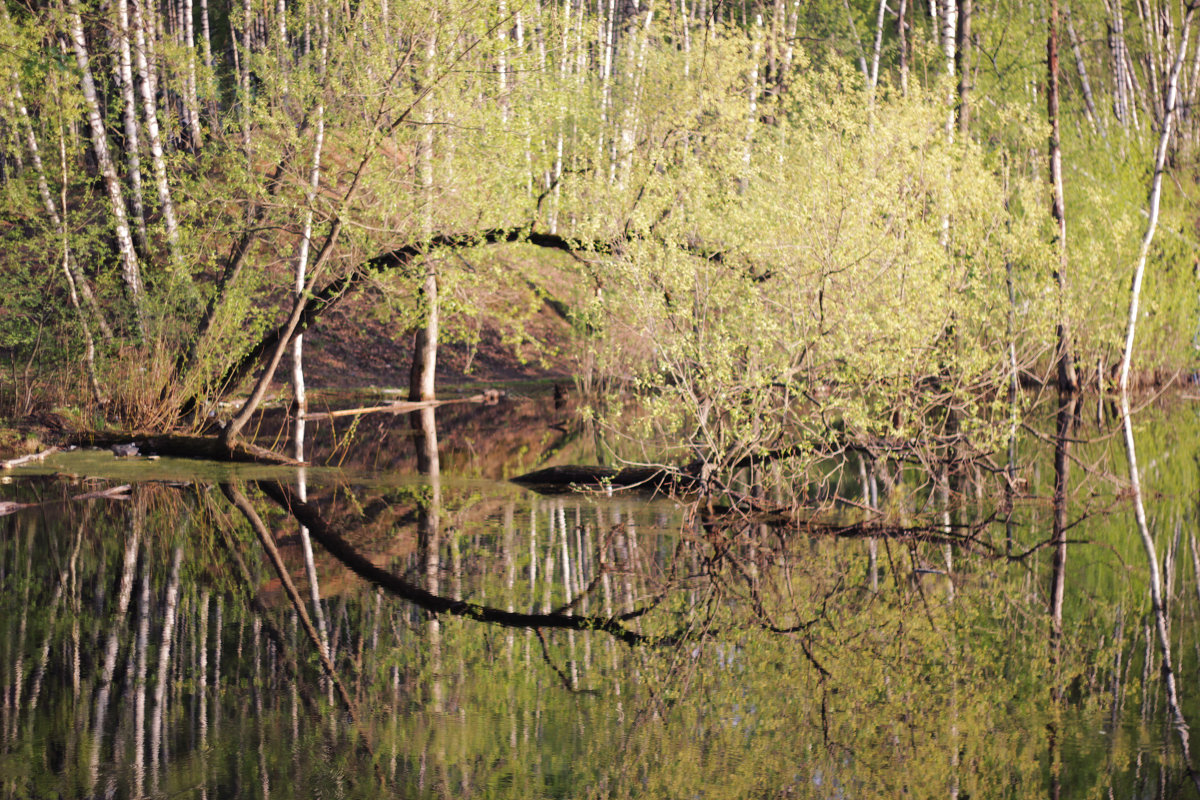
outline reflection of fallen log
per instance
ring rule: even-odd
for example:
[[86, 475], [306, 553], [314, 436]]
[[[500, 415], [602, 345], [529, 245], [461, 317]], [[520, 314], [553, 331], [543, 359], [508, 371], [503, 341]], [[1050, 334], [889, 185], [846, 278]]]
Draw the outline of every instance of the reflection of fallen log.
[[305, 418], [310, 421], [315, 421], [373, 413], [385, 413], [400, 414], [452, 404], [473, 403], [491, 405], [498, 403], [505, 395], [499, 390], [491, 389], [483, 393], [464, 398], [420, 401], [394, 401], [387, 404], [306, 414]]
[[124, 484], [104, 489], [73, 496], [71, 500], [100, 499], [105, 499], [126, 500], [131, 498], [131, 484]]
[[29, 463], [42, 460], [52, 454], [58, 452], [59, 447], [51, 447], [40, 452], [8, 460], [0, 461], [0, 470], [7, 470]]
[[637, 611], [613, 617], [567, 615], [562, 613], [528, 614], [508, 611], [471, 602], [436, 595], [372, 563], [327, 522], [313, 505], [301, 501], [289, 488], [277, 482], [261, 481], [256, 484], [269, 497], [293, 515], [328, 552], [365, 580], [434, 614], [448, 614], [508, 627], [538, 629], [594, 630], [604, 632], [631, 645], [647, 643], [650, 638], [625, 627], [622, 623], [641, 615], [644, 611]]
[[688, 474], [668, 470], [658, 467], [630, 467], [619, 469], [609, 467], [578, 465], [569, 465], [544, 468], [512, 479], [516, 483], [542, 494], [560, 494], [578, 490], [592, 490], [612, 488], [629, 489], [651, 492], [685, 492], [695, 490], [698, 480]]
[[5, 516], [13, 514], [23, 509], [40, 505], [36, 503], [24, 503], [12, 501], [0, 501], [0, 516]]

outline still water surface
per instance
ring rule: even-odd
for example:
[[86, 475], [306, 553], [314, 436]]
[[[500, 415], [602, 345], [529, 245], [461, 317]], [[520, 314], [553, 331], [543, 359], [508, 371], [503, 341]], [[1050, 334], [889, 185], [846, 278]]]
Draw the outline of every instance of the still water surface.
[[[882, 508], [891, 529], [870, 537], [853, 528], [778, 529], [755, 524], [704, 524], [685, 503], [630, 494], [541, 497], [503, 480], [547, 463], [595, 463], [589, 442], [543, 403], [530, 401], [417, 418], [365, 418], [354, 428], [310, 425], [313, 467], [303, 471], [116, 458], [104, 451], [67, 452], [0, 485], [0, 500], [31, 504], [0, 520], [0, 797], [748, 798], [753, 797], [1173, 797], [1192, 792], [1166, 712], [1146, 592], [1147, 567], [1123, 493], [1122, 454], [1107, 422], [1082, 421], [1075, 431], [1063, 643], [1052, 650], [1048, 611], [1053, 443], [1028, 431], [1020, 450], [1020, 490], [1011, 510], [964, 479], [944, 502], [911, 467], [846, 464], [839, 491]], [[1185, 715], [1200, 716], [1196, 512], [1200, 422], [1195, 405], [1180, 400], [1142, 413], [1139, 440], [1155, 533], [1169, 584], [1171, 629]], [[830, 518], [842, 524], [877, 517], [847, 503]]]

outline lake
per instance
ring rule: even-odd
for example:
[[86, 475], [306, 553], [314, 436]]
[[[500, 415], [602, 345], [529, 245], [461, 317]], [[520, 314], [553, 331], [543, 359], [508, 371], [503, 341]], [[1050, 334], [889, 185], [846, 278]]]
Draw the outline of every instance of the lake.
[[[546, 397], [513, 397], [495, 406], [456, 406], [415, 416], [374, 415], [309, 424], [311, 466], [305, 470], [114, 456], [105, 450], [76, 450], [4, 475], [0, 501], [28, 504], [0, 519], [0, 797], [806, 798], [1175, 796], [1195, 791], [1169, 718], [1147, 588], [1148, 566], [1130, 509], [1121, 440], [1111, 416], [1085, 396], [1072, 436], [1061, 638], [1050, 616], [1055, 427], [1052, 410], [1021, 431], [1012, 492], [1000, 491], [1004, 452], [989, 466], [933, 480], [917, 465], [849, 454], [814, 495], [842, 498], [782, 526], [751, 516], [711, 516], [688, 501], [627, 491], [538, 495], [507, 480], [548, 464], [595, 464], [595, 438]], [[1138, 413], [1138, 443], [1150, 521], [1163, 567], [1174, 659], [1185, 718], [1200, 716], [1196, 517], [1200, 470], [1200, 409], [1183, 397], [1156, 400]], [[283, 442], [291, 429], [269, 416], [259, 428], [259, 443]]]

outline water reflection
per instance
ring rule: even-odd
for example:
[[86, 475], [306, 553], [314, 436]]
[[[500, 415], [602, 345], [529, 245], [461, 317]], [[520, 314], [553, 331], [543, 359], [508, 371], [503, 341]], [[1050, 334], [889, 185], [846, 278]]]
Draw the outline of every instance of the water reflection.
[[[12, 498], [37, 504], [3, 519], [0, 540], [1, 796], [402, 796], [407, 797], [956, 796], [1178, 793], [1187, 776], [1168, 725], [1137, 543], [1106, 469], [1108, 443], [1071, 443], [1076, 479], [1021, 467], [1031, 497], [1012, 498], [1012, 558], [1007, 557], [1005, 518], [978, 506], [967, 480], [943, 472], [930, 479], [898, 463], [855, 456], [845, 467], [841, 516], [809, 531], [716, 520], [667, 501], [629, 495], [540, 497], [503, 484], [463, 483], [442, 474], [437, 416], [431, 410], [407, 421], [420, 483], [399, 483], [280, 479], [135, 484], [126, 495], [70, 500], [84, 491], [62, 479], [28, 478], [7, 486]], [[1194, 535], [1196, 420], [1177, 414], [1178, 427], [1156, 427], [1143, 444], [1159, 490], [1154, 511], [1175, 641], [1186, 672], [1200, 593]], [[1020, 457], [1058, 463], [1053, 435]], [[1184, 710], [1196, 709], [1196, 697], [1181, 683]], [[1061, 617], [1054, 615], [1054, 585], [1063, 585]]]

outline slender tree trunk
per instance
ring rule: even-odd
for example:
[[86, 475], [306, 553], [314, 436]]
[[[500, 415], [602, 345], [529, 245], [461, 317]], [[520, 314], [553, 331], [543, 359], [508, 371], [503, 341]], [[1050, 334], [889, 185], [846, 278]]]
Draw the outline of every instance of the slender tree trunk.
[[[79, 319], [85, 345], [84, 362], [93, 398], [98, 406], [103, 404], [103, 396], [96, 369], [95, 343], [85, 310], [82, 308], [79, 297], [79, 285], [87, 286], [83, 279], [76, 281], [76, 273], [80, 272], [73, 256], [65, 227], [60, 221], [56, 213], [51, 213], [51, 217], [59, 227], [63, 250], [63, 268], [69, 291], [69, 299]], [[59, 134], [61, 178], [60, 199], [63, 217], [67, 215], [67, 161], [65, 135], [60, 127]], [[40, 173], [41, 165], [38, 158], [39, 180], [40, 188], [48, 192], [44, 175]], [[55, 210], [52, 202], [49, 207], [52, 212]], [[30, 127], [30, 141], [34, 141]], [[107, 332], [107, 327], [101, 328]]]
[[134, 726], [135, 734], [133, 776], [135, 797], [145, 797], [145, 757], [146, 709], [149, 633], [149, 611], [151, 582], [149, 567], [144, 561], [141, 572], [136, 640], [136, 661]]
[[900, 85], [903, 96], [908, 97], [909, 63], [908, 41], [909, 25], [908, 21], [909, 7], [908, 0], [898, 0], [897, 33], [899, 56], [899, 63]]
[[1060, 392], [1074, 392], [1079, 388], [1070, 347], [1070, 330], [1067, 318], [1067, 270], [1068, 266], [1059, 117], [1058, 4], [1058, 0], [1049, 0], [1047, 43], [1047, 103], [1050, 126], [1049, 153], [1049, 172], [1052, 194], [1051, 212], [1056, 226], [1056, 247], [1058, 255], [1058, 267], [1054, 274], [1057, 290], [1057, 344], [1056, 359]]
[[[315, 199], [320, 182], [320, 169], [324, 138], [324, 101], [323, 96], [318, 102], [315, 114], [316, 120], [312, 162], [306, 196], [307, 206], [297, 262], [294, 288], [297, 300], [302, 300], [307, 278], [306, 271], [312, 235]], [[295, 414], [295, 457], [297, 461], [304, 461], [303, 448], [307, 407], [303, 365], [303, 335], [297, 335], [293, 343], [292, 353], [293, 363], [293, 380], [296, 407]], [[323, 79], [327, 69], [329, 35], [329, 0], [322, 0], [320, 43], [320, 68]], [[318, 608], [319, 623], [324, 626]]]
[[[416, 331], [409, 386], [409, 400], [434, 400], [437, 352], [439, 333], [439, 312], [438, 281], [434, 261], [427, 258], [424, 262], [426, 273], [421, 289], [424, 324]], [[418, 161], [419, 180], [421, 187], [422, 219], [422, 233], [427, 242], [432, 235], [433, 189], [434, 114], [431, 109], [425, 112]], [[426, 46], [422, 82], [427, 87], [432, 81], [437, 49], [436, 31], [430, 31]]]
[[188, 122], [189, 144], [193, 152], [198, 152], [202, 145], [202, 138], [195, 43], [193, 0], [183, 0], [181, 9], [184, 23], [182, 31], [186, 53], [184, 96], [184, 104]]
[[1062, 10], [1065, 18], [1066, 27], [1077, 69], [1080, 77], [1082, 92], [1085, 103], [1085, 114], [1090, 125], [1095, 129], [1097, 125], [1097, 115], [1093, 92], [1083, 56], [1080, 42], [1073, 23], [1069, 6], [1064, 5]]
[[67, 8], [71, 42], [80, 72], [80, 79], [87, 117], [91, 129], [93, 150], [107, 190], [122, 266], [122, 274], [133, 312], [135, 329], [139, 338], [144, 340], [146, 335], [146, 323], [144, 311], [144, 292], [140, 268], [126, 214], [122, 187], [110, 154], [108, 139], [92, 74], [79, 6], [79, 0], [70, 0]]
[[958, 95], [957, 113], [959, 130], [965, 137], [969, 130], [970, 122], [969, 94], [972, 87], [972, 80], [970, 63], [972, 0], [957, 0], [958, 7], [955, 36], [956, 40], [955, 58], [958, 77], [957, 91]]
[[885, 18], [887, 9], [887, 0], [880, 0], [876, 23], [871, 66], [869, 77], [869, 88], [873, 96], [878, 84], [878, 78]]
[[857, 26], [848, 0], [843, 0], [843, 5], [846, 12], [847, 21], [858, 55], [858, 61], [860, 69], [863, 74], [865, 79], [870, 83], [871, 77], [867, 64], [865, 52]]

